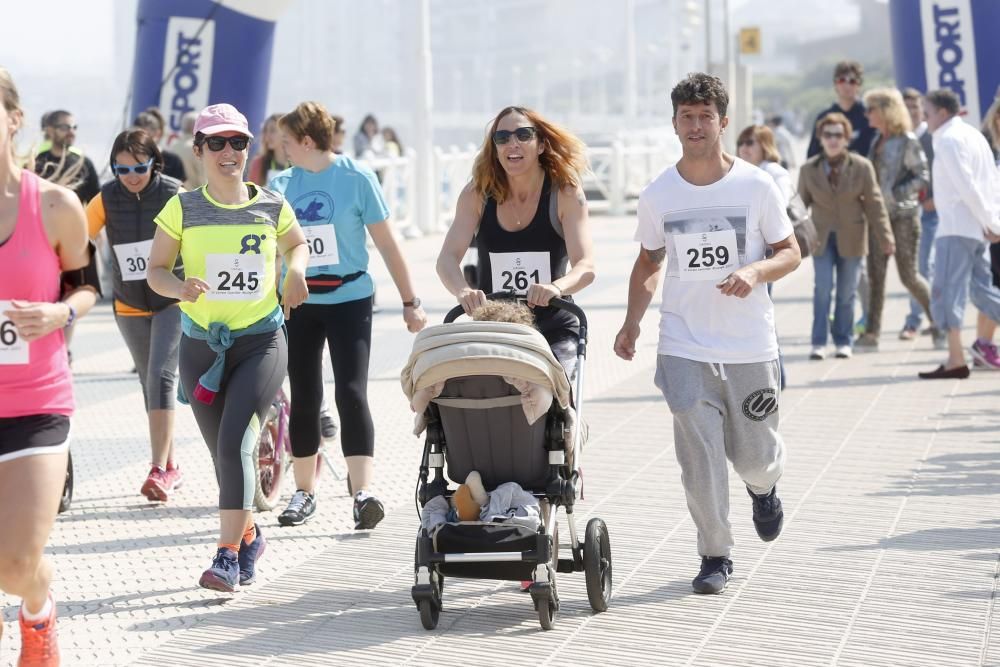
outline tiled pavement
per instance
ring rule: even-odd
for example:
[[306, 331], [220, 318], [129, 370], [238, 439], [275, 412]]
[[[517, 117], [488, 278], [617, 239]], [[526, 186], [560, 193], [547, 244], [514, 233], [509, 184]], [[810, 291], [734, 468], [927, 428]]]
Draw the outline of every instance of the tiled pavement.
[[[994, 614], [1000, 539], [999, 373], [978, 372], [968, 381], [920, 382], [914, 375], [939, 363], [928, 338], [902, 343], [893, 334], [907, 304], [893, 275], [882, 352], [845, 361], [807, 362], [812, 275], [810, 263], [777, 286], [778, 321], [792, 383], [781, 399], [782, 428], [790, 456], [779, 488], [786, 507], [785, 532], [778, 541], [764, 545], [753, 534], [748, 498], [732, 476], [735, 576], [726, 594], [712, 597], [692, 596], [689, 583], [699, 564], [672, 447], [670, 415], [652, 383], [657, 318], [648, 314], [638, 356], [627, 364], [609, 352], [623, 312], [627, 277], [636, 248], [629, 218], [595, 218], [600, 278], [581, 298], [592, 325], [585, 412], [591, 427], [584, 502], [578, 508], [580, 530], [589, 516], [602, 516], [611, 528], [616, 593], [607, 614], [591, 615], [581, 574], [559, 576], [562, 609], [553, 632], [540, 631], [529, 599], [509, 583], [447, 580], [439, 629], [424, 632], [409, 596], [416, 517], [412, 502], [420, 444], [409, 432], [411, 417], [397, 380], [410, 346], [386, 272], [375, 260], [384, 310], [375, 319], [370, 394], [377, 425], [378, 492], [389, 508], [387, 520], [370, 534], [351, 531], [350, 502], [341, 484], [326, 476], [317, 520], [297, 529], [279, 529], [274, 511], [257, 516], [270, 541], [257, 585], [230, 596], [197, 589], [197, 576], [210, 561], [216, 535], [215, 484], [208, 456], [187, 409], [179, 410], [177, 442], [187, 484], [168, 505], [149, 505], [137, 492], [147, 467], [146, 429], [137, 380], [106, 305], [81, 322], [74, 345], [79, 409], [74, 423], [77, 488], [73, 509], [58, 519], [49, 550], [55, 562], [65, 665], [438, 665], [442, 664], [719, 665], [1000, 665], [1000, 640]], [[432, 272], [440, 236], [406, 242], [405, 249], [435, 321], [451, 303]], [[16, 662], [15, 606], [6, 597], [0, 666]]]

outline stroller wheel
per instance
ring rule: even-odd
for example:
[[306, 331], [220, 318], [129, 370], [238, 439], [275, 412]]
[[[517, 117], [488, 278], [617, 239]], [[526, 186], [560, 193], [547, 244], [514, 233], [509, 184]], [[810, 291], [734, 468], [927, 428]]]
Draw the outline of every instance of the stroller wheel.
[[547, 600], [540, 600], [538, 604], [538, 613], [540, 626], [545, 631], [554, 629], [554, 621], [557, 614], [556, 604], [550, 596]]
[[593, 518], [587, 524], [583, 549], [584, 568], [588, 598], [591, 606], [595, 612], [607, 611], [612, 592], [612, 559], [608, 532], [606, 524], [600, 518]]
[[437, 626], [440, 614], [440, 608], [430, 600], [420, 600], [418, 606], [422, 626], [427, 630], [433, 630]]

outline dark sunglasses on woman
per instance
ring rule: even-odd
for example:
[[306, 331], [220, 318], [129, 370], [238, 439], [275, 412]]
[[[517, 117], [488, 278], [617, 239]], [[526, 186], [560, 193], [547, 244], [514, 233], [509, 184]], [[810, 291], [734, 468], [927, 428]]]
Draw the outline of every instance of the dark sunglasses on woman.
[[205, 137], [204, 144], [213, 152], [217, 152], [222, 151], [227, 143], [234, 151], [241, 151], [245, 149], [250, 142], [250, 138], [243, 136], [232, 136], [228, 137], [216, 136]]
[[145, 162], [132, 166], [130, 166], [115, 164], [113, 168], [114, 173], [119, 176], [125, 176], [133, 172], [138, 175], [142, 175], [151, 169], [153, 162], [153, 158]]
[[520, 143], [527, 143], [536, 135], [537, 131], [535, 127], [529, 126], [516, 128], [514, 131], [504, 130], [498, 130], [493, 133], [493, 142], [497, 145], [504, 145], [508, 143], [512, 136]]

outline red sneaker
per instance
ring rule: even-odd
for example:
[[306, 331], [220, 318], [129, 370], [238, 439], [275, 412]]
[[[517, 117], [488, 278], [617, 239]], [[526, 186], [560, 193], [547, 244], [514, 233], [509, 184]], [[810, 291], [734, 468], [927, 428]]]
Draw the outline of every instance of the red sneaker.
[[23, 617], [23, 611], [19, 613], [19, 617], [22, 645], [17, 667], [59, 667], [60, 661], [56, 623], [56, 605], [50, 594], [51, 610], [49, 616], [46, 620], [38, 622], [28, 622]]
[[168, 500], [168, 494], [171, 489], [166, 471], [154, 464], [141, 488], [140, 493], [146, 497], [149, 501], [153, 502], [157, 501], [164, 502]]
[[183, 476], [179, 468], [180, 467], [170, 461], [165, 472], [165, 476], [168, 483], [168, 491], [174, 491], [180, 488], [183, 484]]

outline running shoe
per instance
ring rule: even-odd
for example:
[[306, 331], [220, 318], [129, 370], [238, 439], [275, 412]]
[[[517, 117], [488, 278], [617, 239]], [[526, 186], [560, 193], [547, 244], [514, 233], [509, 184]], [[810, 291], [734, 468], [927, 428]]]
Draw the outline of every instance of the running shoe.
[[693, 579], [692, 584], [693, 592], [701, 594], [716, 594], [721, 593], [726, 589], [733, 570], [732, 561], [727, 558], [703, 556], [699, 574]]
[[971, 354], [974, 362], [977, 367], [993, 370], [1000, 370], [1000, 357], [997, 346], [988, 341], [981, 339], [977, 339], [971, 347]]
[[849, 345], [842, 345], [840, 346], [836, 346], [835, 351], [835, 357], [839, 359], [848, 359], [852, 357], [852, 347]]
[[169, 491], [171, 487], [167, 472], [158, 466], [153, 465], [139, 492], [151, 502], [164, 502], [168, 500]]
[[50, 593], [49, 600], [51, 607], [48, 618], [42, 621], [28, 621], [23, 617], [23, 608], [19, 614], [19, 619], [21, 638], [21, 651], [17, 667], [58, 667], [60, 660], [56, 622], [56, 605]]
[[322, 438], [328, 441], [332, 440], [336, 437], [338, 430], [338, 426], [327, 408], [320, 413], [320, 427]]
[[918, 335], [916, 328], [912, 327], [904, 327], [899, 334], [899, 340], [914, 340]]
[[812, 348], [809, 357], [810, 360], [823, 360], [826, 356], [826, 352], [824, 347], [816, 346]]
[[199, 586], [213, 590], [225, 592], [234, 592], [240, 576], [240, 568], [237, 554], [230, 549], [220, 546], [210, 568], [203, 572], [199, 580]]
[[255, 538], [252, 542], [248, 544], [241, 539], [240, 551], [238, 555], [239, 573], [239, 580], [241, 586], [254, 583], [256, 579], [255, 572], [255, 566], [257, 561], [263, 554], [266, 548], [267, 542], [261, 531], [260, 527], [255, 522], [254, 526], [256, 534]]
[[384, 517], [385, 511], [383, 503], [376, 497], [366, 491], [362, 490], [357, 493], [354, 498], [353, 511], [353, 515], [355, 522], [355, 529], [360, 530], [374, 529]]
[[168, 483], [168, 491], [170, 492], [175, 491], [183, 485], [183, 475], [178, 467], [175, 463], [169, 462], [165, 471], [165, 476]]
[[299, 489], [294, 494], [287, 508], [279, 515], [278, 520], [279, 524], [283, 526], [295, 526], [303, 524], [312, 518], [316, 510], [317, 505], [315, 495]]
[[767, 542], [775, 540], [780, 534], [783, 526], [783, 511], [782, 504], [776, 493], [776, 487], [773, 487], [769, 493], [762, 495], [755, 494], [748, 487], [747, 491], [753, 502], [753, 522], [757, 533], [761, 540]]

